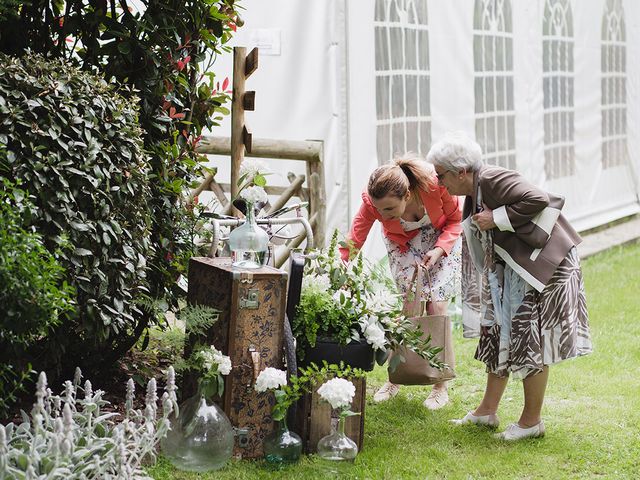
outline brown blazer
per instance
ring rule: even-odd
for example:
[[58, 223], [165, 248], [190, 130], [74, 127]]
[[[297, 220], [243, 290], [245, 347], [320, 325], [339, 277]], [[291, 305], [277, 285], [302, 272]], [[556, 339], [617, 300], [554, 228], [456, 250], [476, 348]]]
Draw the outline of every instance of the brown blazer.
[[497, 227], [492, 229], [494, 248], [497, 254], [526, 281], [539, 291], [543, 290], [555, 271], [572, 247], [581, 243], [581, 238], [561, 213], [565, 200], [560, 196], [545, 192], [523, 178], [518, 172], [495, 166], [483, 165], [474, 175], [474, 195], [466, 197], [463, 212], [464, 219], [481, 210], [483, 205], [476, 205], [479, 188], [481, 201], [491, 210]]

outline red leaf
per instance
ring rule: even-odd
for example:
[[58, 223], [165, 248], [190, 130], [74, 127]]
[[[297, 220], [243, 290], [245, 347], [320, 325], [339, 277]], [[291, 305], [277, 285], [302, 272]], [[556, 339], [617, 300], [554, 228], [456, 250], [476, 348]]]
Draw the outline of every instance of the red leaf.
[[222, 86], [222, 90], [225, 92], [229, 84], [229, 79], [230, 78], [226, 77], [223, 82]]
[[185, 114], [183, 113], [177, 113], [175, 107], [171, 107], [169, 111], [169, 117], [173, 119], [181, 119], [185, 117]]
[[237, 30], [237, 26], [233, 22], [229, 22], [228, 25], [232, 31], [236, 32]]

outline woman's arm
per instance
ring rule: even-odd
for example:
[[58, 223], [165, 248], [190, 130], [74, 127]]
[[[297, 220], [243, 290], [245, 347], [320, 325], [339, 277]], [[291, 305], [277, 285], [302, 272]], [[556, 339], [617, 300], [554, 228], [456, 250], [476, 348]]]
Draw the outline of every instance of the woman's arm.
[[483, 199], [493, 210], [486, 210], [474, 216], [475, 220], [483, 230], [496, 226], [499, 230], [513, 232], [519, 227], [529, 222], [549, 204], [549, 197], [547, 193], [526, 180], [518, 172], [499, 168], [492, 168], [484, 170], [480, 183]]
[[461, 233], [462, 229], [460, 223], [462, 216], [459, 199], [457, 196], [451, 196], [445, 187], [439, 186], [438, 188], [442, 203], [443, 212], [445, 217], [445, 221], [440, 235], [433, 248], [441, 248], [444, 254], [448, 255]]
[[352, 247], [340, 247], [340, 252], [342, 260], [346, 261], [349, 259], [350, 251], [354, 249], [358, 252], [366, 240], [369, 232], [373, 224], [377, 219], [374, 207], [370, 203], [363, 193], [363, 202], [360, 207], [353, 220], [349, 234], [347, 236], [347, 243]]

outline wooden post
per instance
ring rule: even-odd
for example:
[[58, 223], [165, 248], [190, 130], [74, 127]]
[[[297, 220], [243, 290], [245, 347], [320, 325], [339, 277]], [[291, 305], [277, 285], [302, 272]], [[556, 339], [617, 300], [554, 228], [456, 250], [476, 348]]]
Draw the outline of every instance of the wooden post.
[[[245, 81], [258, 67], [258, 49], [254, 47], [247, 57], [245, 47], [234, 47], [233, 74], [233, 87], [231, 115], [232, 119], [231, 138], [231, 180], [230, 185], [231, 201], [236, 198], [239, 190], [238, 182], [240, 166], [245, 156], [245, 150], [250, 153], [252, 149], [252, 135], [245, 125], [244, 118], [244, 110], [253, 110], [255, 105], [255, 91], [245, 92]], [[235, 216], [241, 215], [239, 211], [233, 207], [232, 211]]]
[[319, 248], [324, 247], [326, 239], [326, 198], [324, 174], [324, 166], [322, 163], [322, 144], [320, 144], [320, 151], [316, 160], [307, 162], [307, 176], [309, 183], [309, 192], [310, 202], [309, 217], [317, 213], [317, 221], [316, 228], [314, 232], [314, 244]]
[[[232, 118], [231, 139], [231, 170], [230, 191], [232, 200], [237, 196], [239, 188], [237, 184], [240, 166], [244, 158], [245, 148], [243, 139], [244, 123], [244, 116], [243, 99], [245, 91], [246, 47], [234, 47], [233, 52], [233, 80], [232, 107], [231, 114]], [[234, 207], [233, 211], [236, 216], [240, 213]]]

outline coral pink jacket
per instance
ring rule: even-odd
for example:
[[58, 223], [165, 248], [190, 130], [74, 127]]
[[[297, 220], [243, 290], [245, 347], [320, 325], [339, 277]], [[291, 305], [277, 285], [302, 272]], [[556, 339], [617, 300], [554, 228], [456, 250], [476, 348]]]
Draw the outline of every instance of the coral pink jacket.
[[[431, 191], [419, 191], [420, 197], [432, 224], [435, 228], [441, 230], [441, 234], [433, 247], [441, 247], [447, 256], [461, 233], [461, 216], [460, 203], [457, 196], [451, 196], [445, 187], [439, 185]], [[358, 250], [362, 247], [374, 222], [378, 220], [382, 223], [384, 235], [399, 246], [402, 252], [406, 252], [408, 248], [408, 242], [417, 235], [419, 229], [407, 232], [403, 230], [399, 219], [389, 220], [384, 220], [372, 203], [366, 190], [362, 195], [363, 203], [355, 216], [347, 238]], [[340, 251], [343, 260], [348, 259], [350, 249], [342, 247]]]

